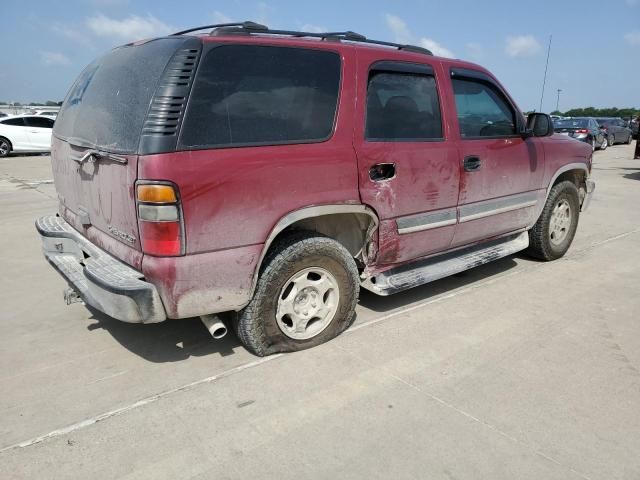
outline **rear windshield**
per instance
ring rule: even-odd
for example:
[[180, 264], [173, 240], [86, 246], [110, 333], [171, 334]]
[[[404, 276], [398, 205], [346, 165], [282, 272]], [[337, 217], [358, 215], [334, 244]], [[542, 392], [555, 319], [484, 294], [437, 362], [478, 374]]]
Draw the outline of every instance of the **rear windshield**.
[[554, 129], [571, 128], [586, 128], [590, 125], [588, 119], [563, 119], [554, 121]]
[[151, 41], [140, 45], [120, 47], [93, 62], [80, 75], [70, 90], [58, 114], [53, 132], [57, 137], [75, 144], [120, 153], [133, 153], [137, 150], [143, 123], [158, 81], [167, 63], [183, 39], [177, 38], [165, 38]]
[[213, 48], [202, 58], [181, 132], [180, 146], [184, 148], [196, 148], [257, 145], [274, 145], [288, 143], [305, 143], [321, 141], [330, 137], [333, 128], [340, 81], [340, 56], [333, 52], [298, 48], [242, 45], [232, 45]]

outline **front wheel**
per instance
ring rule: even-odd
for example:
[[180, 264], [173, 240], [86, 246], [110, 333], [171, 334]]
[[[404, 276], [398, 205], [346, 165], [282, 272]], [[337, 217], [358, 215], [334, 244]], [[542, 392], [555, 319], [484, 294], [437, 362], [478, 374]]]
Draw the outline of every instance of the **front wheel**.
[[354, 319], [359, 290], [359, 279], [356, 264], [349, 252], [339, 242], [312, 232], [296, 232], [275, 244], [264, 262], [253, 299], [237, 316], [235, 329], [243, 345], [254, 354], [262, 356], [280, 352], [291, 352], [313, 347], [332, 339], [346, 329]]
[[527, 253], [534, 257], [547, 261], [554, 260], [563, 256], [569, 248], [575, 235], [578, 223], [580, 206], [578, 190], [575, 184], [569, 181], [563, 181], [553, 187], [550, 192], [540, 217], [529, 233], [530, 244]]

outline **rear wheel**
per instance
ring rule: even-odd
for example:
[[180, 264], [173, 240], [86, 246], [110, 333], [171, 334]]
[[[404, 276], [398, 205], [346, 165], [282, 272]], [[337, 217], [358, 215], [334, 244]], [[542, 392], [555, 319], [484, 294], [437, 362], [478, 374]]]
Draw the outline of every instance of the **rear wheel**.
[[342, 332], [352, 323], [359, 291], [358, 271], [354, 260], [346, 249], [336, 241], [313, 232], [298, 232], [278, 242], [265, 260], [253, 299], [237, 316], [235, 328], [239, 338], [246, 348], [259, 357], [280, 352], [290, 352], [310, 348], [328, 341]]
[[12, 149], [12, 146], [8, 139], [4, 138], [5, 137], [0, 137], [0, 157], [4, 157], [8, 156]]
[[605, 136], [599, 148], [601, 149], [599, 150], [606, 150], [609, 144], [608, 142], [608, 138]]
[[527, 252], [534, 257], [547, 261], [556, 259], [561, 257], [566, 253], [572, 242], [578, 225], [580, 204], [578, 190], [574, 183], [570, 181], [564, 181], [556, 185], [551, 189], [544, 208], [537, 222], [529, 232], [530, 245]]
[[609, 137], [610, 137], [608, 141], [610, 146], [614, 146], [615, 144], [615, 137], [612, 133]]

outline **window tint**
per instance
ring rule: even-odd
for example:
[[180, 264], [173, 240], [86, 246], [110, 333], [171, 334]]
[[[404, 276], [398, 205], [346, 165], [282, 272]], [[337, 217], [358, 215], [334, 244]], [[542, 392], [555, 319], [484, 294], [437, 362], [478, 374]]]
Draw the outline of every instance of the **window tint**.
[[17, 118], [15, 118], [4, 120], [1, 123], [5, 125], [20, 126], [24, 126], [24, 119], [21, 117]]
[[25, 117], [25, 121], [27, 125], [31, 127], [48, 128], [53, 128], [54, 121], [48, 118], [44, 117]]
[[375, 71], [370, 75], [367, 94], [367, 105], [365, 138], [370, 140], [387, 141], [429, 140], [442, 138], [442, 124], [439, 103], [434, 76], [415, 74]]
[[496, 88], [483, 82], [467, 79], [452, 79], [461, 136], [469, 138], [507, 136], [516, 134], [516, 125], [514, 113], [510, 105]]
[[232, 45], [213, 48], [202, 59], [190, 99], [180, 138], [181, 147], [192, 147], [281, 144], [286, 143], [302, 143], [326, 140], [332, 132], [336, 109], [340, 79], [340, 59], [337, 53], [307, 49], [260, 46]]

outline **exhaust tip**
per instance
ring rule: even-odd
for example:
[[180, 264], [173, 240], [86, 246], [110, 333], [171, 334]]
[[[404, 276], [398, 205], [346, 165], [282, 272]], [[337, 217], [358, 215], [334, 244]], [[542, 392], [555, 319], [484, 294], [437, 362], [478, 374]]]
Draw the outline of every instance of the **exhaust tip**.
[[209, 332], [213, 338], [217, 340], [227, 336], [228, 330], [224, 322], [216, 315], [204, 315], [200, 317], [202, 322]]
[[214, 339], [220, 339], [227, 335], [227, 329], [224, 325], [215, 329], [211, 334]]

